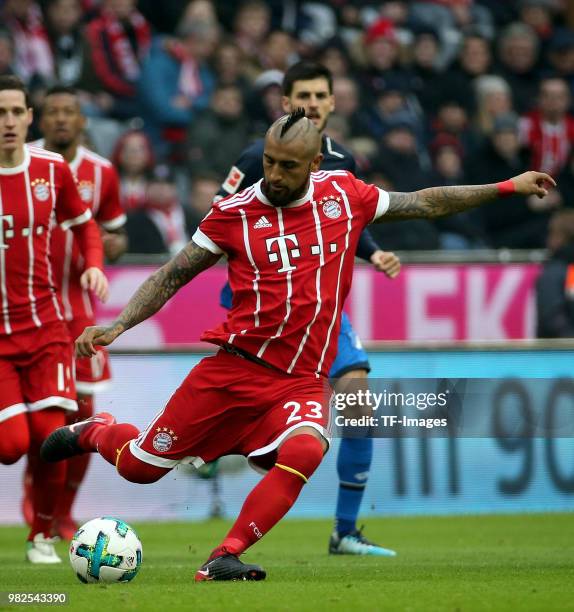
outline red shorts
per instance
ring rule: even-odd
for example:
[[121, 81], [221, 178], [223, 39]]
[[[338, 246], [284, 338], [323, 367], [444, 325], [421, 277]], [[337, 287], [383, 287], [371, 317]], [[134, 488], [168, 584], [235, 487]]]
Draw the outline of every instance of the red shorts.
[[[105, 347], [96, 346], [97, 353], [91, 357], [86, 357], [76, 358], [75, 362], [76, 380], [76, 388], [78, 393], [86, 395], [91, 395], [108, 387], [111, 376], [109, 357], [109, 353]], [[81, 334], [87, 326], [91, 326], [95, 324], [91, 319], [74, 319], [67, 322], [70, 333], [74, 342]]]
[[203, 359], [189, 374], [170, 399], [166, 406], [130, 446], [131, 454], [145, 462], [159, 467], [172, 468], [179, 463], [192, 463], [197, 466], [228, 454], [240, 454], [248, 457], [253, 466], [268, 470], [275, 463], [276, 449], [291, 431], [304, 426], [315, 428], [328, 442], [329, 402], [331, 391], [327, 381], [312, 377], [295, 377], [270, 369], [237, 356], [220, 351], [216, 355]]
[[62, 322], [54, 322], [30, 330], [9, 335], [3, 335], [0, 339], [0, 422], [23, 412], [40, 410], [45, 408], [58, 407], [73, 411], [77, 410], [75, 385], [74, 380], [73, 349], [66, 325]]

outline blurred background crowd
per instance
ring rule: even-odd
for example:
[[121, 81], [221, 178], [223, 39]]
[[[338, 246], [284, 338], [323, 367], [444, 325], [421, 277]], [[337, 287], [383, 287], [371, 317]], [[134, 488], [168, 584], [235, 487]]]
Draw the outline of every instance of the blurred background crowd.
[[[383, 225], [373, 229], [383, 248], [390, 250], [501, 248], [527, 249], [544, 247], [549, 218], [556, 209], [574, 207], [574, 114], [574, 2], [563, 0], [424, 0], [415, 1], [333, 0], [313, 1], [291, 0], [38, 0], [0, 0], [0, 74], [18, 74], [30, 87], [35, 105], [40, 105], [44, 90], [57, 82], [78, 88], [88, 120], [87, 145], [113, 160], [120, 174], [123, 204], [129, 216], [130, 251], [140, 253], [176, 252], [211, 206], [212, 198], [243, 149], [281, 115], [281, 82], [284, 71], [299, 59], [314, 59], [328, 66], [334, 77], [335, 111], [325, 132], [355, 154], [360, 177], [390, 190], [409, 191], [428, 186], [499, 181], [530, 168], [551, 172], [560, 186], [543, 200], [514, 197], [447, 220], [414, 222], [400, 232]], [[40, 137], [34, 125], [29, 139]]]

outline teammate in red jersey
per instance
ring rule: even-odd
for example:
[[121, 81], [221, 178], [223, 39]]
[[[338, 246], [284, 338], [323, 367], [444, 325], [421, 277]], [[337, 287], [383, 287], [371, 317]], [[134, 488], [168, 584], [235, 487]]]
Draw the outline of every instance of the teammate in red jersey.
[[545, 183], [555, 184], [550, 176], [531, 171], [500, 184], [430, 188], [411, 193], [389, 193], [360, 181], [347, 171], [319, 172], [321, 135], [302, 110], [277, 120], [267, 132], [264, 153], [264, 179], [243, 191], [217, 203], [203, 221], [188, 246], [141, 285], [117, 320], [111, 326], [88, 327], [76, 342], [77, 355], [94, 355], [96, 345], [109, 345], [118, 335], [156, 313], [182, 286], [226, 254], [234, 300], [226, 322], [202, 337], [223, 347], [216, 355], [202, 360], [188, 376], [156, 418], [141, 433], [131, 424], [116, 424], [113, 416], [104, 413], [73, 426], [63, 427], [51, 434], [42, 447], [42, 457], [55, 462], [83, 452], [99, 452], [126, 480], [142, 483], [155, 482], [182, 461], [197, 464], [228, 454], [245, 454], [252, 465], [268, 472], [248, 496], [232, 529], [196, 574], [195, 580], [260, 580], [266, 576], [262, 567], [242, 563], [238, 556], [270, 530], [292, 506], [304, 484], [319, 465], [328, 446], [328, 403], [327, 374], [336, 352], [341, 310], [351, 282], [354, 253], [361, 230], [370, 222], [418, 217], [434, 217], [470, 209], [506, 193], [546, 195]]
[[[122, 255], [127, 247], [127, 236], [123, 227], [126, 217], [120, 205], [118, 176], [110, 162], [81, 145], [85, 124], [76, 91], [71, 87], [55, 86], [46, 92], [39, 126], [45, 138], [32, 144], [48, 150], [61, 154], [70, 166], [77, 182], [80, 196], [101, 228], [105, 254], [108, 260], [113, 261]], [[95, 324], [92, 298], [87, 290], [82, 287], [80, 280], [84, 266], [84, 262], [72, 232], [55, 226], [51, 235], [51, 261], [65, 320], [72, 338], [77, 338], [85, 327]], [[107, 386], [110, 378], [109, 356], [106, 349], [102, 348], [91, 358], [77, 358], [75, 364], [78, 412], [68, 413], [68, 423], [86, 419], [93, 415], [93, 394]], [[67, 465], [66, 486], [57, 504], [55, 518], [55, 533], [64, 539], [71, 539], [78, 527], [72, 518], [71, 509], [79, 487], [86, 473], [90, 456], [84, 455], [70, 460]], [[32, 477], [28, 468], [25, 479], [25, 496], [23, 505], [26, 521], [31, 524], [33, 510], [31, 497]]]
[[73, 348], [56, 292], [50, 256], [50, 238], [54, 218], [61, 227], [73, 229], [86, 265], [80, 283], [104, 299], [107, 292], [107, 282], [102, 270], [102, 248], [99, 232], [89, 210], [81, 200], [71, 170], [60, 155], [23, 144], [33, 116], [24, 86], [15, 76], [0, 76], [0, 462], [11, 465], [28, 452], [34, 480], [34, 517], [28, 541], [27, 559], [35, 563], [59, 563], [50, 538], [55, 501], [63, 485], [64, 465], [49, 465], [41, 460], [38, 453], [41, 444], [48, 434], [65, 423], [65, 411], [77, 411], [73, 371]]

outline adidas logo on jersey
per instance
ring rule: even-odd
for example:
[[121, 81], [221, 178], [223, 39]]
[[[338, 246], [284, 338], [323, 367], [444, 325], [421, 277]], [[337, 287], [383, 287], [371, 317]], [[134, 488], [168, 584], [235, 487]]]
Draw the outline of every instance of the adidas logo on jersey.
[[256, 229], [267, 228], [272, 227], [272, 225], [265, 216], [263, 216], [254, 224], [253, 228]]

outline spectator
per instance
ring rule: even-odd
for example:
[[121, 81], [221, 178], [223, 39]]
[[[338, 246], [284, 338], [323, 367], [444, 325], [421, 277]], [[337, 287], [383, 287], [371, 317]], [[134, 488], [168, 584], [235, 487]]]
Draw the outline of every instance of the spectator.
[[245, 58], [243, 52], [238, 45], [229, 41], [223, 41], [216, 49], [212, 58], [213, 72], [216, 76], [218, 85], [229, 86], [237, 86], [245, 97], [250, 93], [252, 86], [252, 80], [246, 69], [245, 62]]
[[476, 79], [474, 83], [475, 88], [477, 105], [476, 118], [476, 127], [480, 136], [487, 136], [492, 132], [494, 121], [498, 116], [507, 114], [513, 110], [512, 105], [512, 96], [510, 88], [503, 78], [495, 75], [484, 75]]
[[[481, 208], [477, 215], [480, 220], [489, 245], [494, 248], [513, 248], [517, 249], [540, 248], [544, 245], [548, 213], [532, 209], [524, 197], [517, 195], [488, 204]], [[497, 117], [495, 121], [492, 134], [484, 148], [468, 165], [469, 182], [473, 184], [478, 183], [486, 179], [493, 183], [504, 179], [505, 176], [513, 176], [528, 170], [527, 155], [520, 147], [518, 119], [516, 115], [510, 114]]]
[[288, 20], [291, 21], [289, 29], [290, 33], [296, 33], [298, 50], [305, 58], [316, 54], [317, 49], [335, 36], [337, 32], [337, 27], [335, 11], [325, 3], [311, 2], [302, 2], [295, 16], [290, 16], [291, 11], [283, 9], [282, 26], [284, 30]]
[[298, 60], [294, 40], [290, 34], [281, 30], [276, 30], [269, 33], [261, 48], [259, 57], [261, 66], [266, 70], [277, 70], [284, 72], [293, 64]]
[[416, 127], [408, 116], [397, 114], [387, 125], [378, 157], [374, 164], [374, 168], [380, 168], [392, 183], [397, 191], [414, 191], [422, 188], [428, 184], [429, 177], [421, 162], [417, 141]]
[[[429, 185], [434, 186], [447, 186], [462, 185], [468, 182], [465, 175], [463, 161], [463, 150], [457, 138], [446, 134], [441, 134], [431, 143], [430, 148], [433, 165]], [[474, 211], [468, 211], [455, 216], [442, 218], [435, 221], [435, 225], [439, 232], [440, 245], [441, 249], [466, 249], [475, 247], [483, 244], [482, 234], [477, 226]]]
[[555, 32], [555, 33], [549, 44], [548, 53], [549, 62], [554, 72], [553, 76], [556, 76], [565, 79], [569, 86], [571, 95], [574, 94], [574, 31], [565, 28]]
[[531, 150], [531, 156], [530, 165], [531, 169], [547, 172], [554, 176], [558, 175], [565, 165], [574, 141], [574, 117], [568, 112], [571, 102], [571, 97], [569, 89], [565, 81], [559, 78], [548, 77], [541, 80], [539, 89], [538, 108], [524, 117], [521, 123], [521, 139], [523, 144]]
[[439, 34], [445, 48], [447, 58], [451, 58], [456, 51], [456, 47], [460, 44], [461, 34], [467, 34], [471, 31], [486, 39], [492, 39], [494, 34], [492, 19], [490, 12], [483, 4], [472, 0], [420, 0], [413, 3], [411, 10], [411, 16], [414, 21], [436, 29]]
[[76, 86], [80, 80], [86, 51], [81, 23], [82, 9], [80, 0], [48, 0], [45, 5], [46, 27], [54, 58], [55, 74], [60, 84], [68, 86]]
[[[429, 177], [422, 165], [417, 147], [416, 130], [412, 123], [407, 119], [397, 117], [388, 127], [378, 156], [373, 162], [372, 172], [383, 174], [391, 184], [393, 191], [411, 191], [423, 188], [428, 185]], [[438, 232], [433, 224], [427, 220], [404, 221], [399, 232], [389, 224], [383, 224], [373, 225], [370, 229], [376, 240], [388, 250], [439, 249]]]
[[476, 134], [470, 127], [470, 123], [467, 111], [456, 99], [442, 101], [438, 109], [436, 116], [431, 120], [431, 140], [440, 134], [446, 133], [457, 138], [466, 158], [472, 155], [478, 146], [478, 139]]
[[146, 131], [151, 138], [155, 150], [161, 158], [180, 163], [186, 158], [180, 149], [185, 139], [186, 131], [195, 114], [207, 107], [215, 84], [215, 77], [208, 63], [216, 47], [220, 30], [210, 21], [189, 20], [185, 12], [177, 30], [178, 38], [158, 37], [153, 41], [151, 50], [142, 68], [139, 91]]
[[14, 69], [15, 56], [14, 49], [14, 40], [9, 30], [0, 27], [0, 76], [7, 75], [11, 75], [15, 74]]
[[468, 113], [474, 113], [476, 106], [475, 96], [469, 94], [473, 88], [473, 83], [476, 78], [489, 73], [492, 65], [492, 56], [489, 41], [475, 33], [465, 36], [456, 63], [444, 73], [435, 85], [442, 101], [455, 98], [465, 108]]
[[264, 135], [270, 124], [284, 114], [282, 103], [282, 94], [283, 73], [276, 70], [264, 71], [256, 80], [251, 97], [247, 106], [248, 114], [253, 130], [254, 137]]
[[503, 30], [498, 40], [498, 54], [499, 66], [497, 71], [508, 83], [513, 94], [515, 109], [520, 115], [532, 110], [537, 94], [537, 85], [538, 79], [537, 68], [539, 56], [539, 41], [533, 29], [526, 24], [514, 22]]
[[554, 0], [519, 0], [519, 17], [520, 21], [533, 28], [539, 38], [543, 43], [551, 38], [553, 31], [553, 22], [556, 3]]
[[54, 78], [54, 64], [46, 30], [43, 21], [41, 12], [36, 2], [32, 0], [5, 0], [0, 13], [4, 27], [10, 31], [14, 41], [15, 56], [14, 67], [16, 74], [27, 84], [33, 87], [47, 84]]
[[120, 178], [120, 194], [122, 208], [127, 212], [144, 207], [148, 183], [148, 176], [154, 166], [154, 158], [150, 141], [143, 131], [133, 130], [125, 133], [117, 142], [112, 159]]
[[223, 177], [240, 155], [249, 139], [250, 131], [249, 123], [244, 114], [244, 102], [242, 94], [238, 87], [231, 85], [217, 87], [213, 95], [210, 106], [198, 115], [197, 120], [191, 123], [187, 138], [188, 165], [192, 181], [195, 174], [210, 170]]
[[135, 8], [135, 0], [104, 0], [100, 16], [89, 23], [86, 30], [86, 36], [90, 50], [89, 61], [98, 81], [99, 88], [108, 94], [107, 99], [99, 96], [98, 100], [101, 112], [118, 119], [125, 119], [139, 115], [139, 104], [136, 98], [137, 86], [141, 72], [141, 63], [149, 48], [151, 37], [150, 29], [145, 19]]
[[333, 92], [335, 99], [337, 115], [345, 119], [349, 127], [351, 137], [364, 136], [370, 135], [367, 118], [360, 102], [360, 95], [358, 85], [352, 78], [343, 76], [333, 78]]
[[493, 33], [492, 19], [489, 11], [479, 3], [472, 0], [418, 0], [412, 8], [412, 15], [414, 19], [422, 21], [428, 25], [433, 25], [441, 30], [465, 31], [471, 28], [487, 37], [492, 37]]
[[265, 40], [271, 29], [271, 8], [262, 0], [248, 0], [241, 4], [236, 14], [233, 26], [233, 32], [236, 43], [242, 50], [247, 59], [251, 64], [251, 68], [254, 72], [259, 65], [259, 58]]
[[446, 134], [441, 134], [431, 143], [430, 149], [433, 167], [430, 177], [429, 185], [438, 186], [461, 185], [466, 183], [463, 164], [463, 151], [459, 141], [456, 137]]
[[418, 142], [422, 134], [418, 116], [414, 110], [412, 103], [412, 99], [409, 98], [407, 92], [403, 87], [404, 83], [401, 78], [397, 80], [388, 78], [384, 89], [379, 92], [373, 105], [365, 111], [365, 115], [369, 133], [378, 140], [387, 132], [391, 125], [400, 120], [408, 122], [415, 130]]
[[347, 77], [351, 71], [352, 63], [346, 47], [341, 39], [337, 38], [333, 38], [324, 45], [318, 53], [318, 62], [328, 68], [334, 79], [341, 77]]
[[195, 175], [192, 182], [189, 197], [189, 201], [185, 211], [186, 215], [186, 223], [188, 234], [192, 235], [198, 227], [200, 222], [211, 209], [213, 201], [220, 187], [222, 181], [222, 177], [212, 172], [203, 172]]
[[147, 187], [145, 206], [129, 213], [126, 228], [128, 235], [130, 252], [154, 254], [168, 253], [173, 256], [190, 240], [185, 229], [185, 216], [179, 201], [177, 189], [174, 178], [169, 166], [161, 165], [155, 168], [149, 180]]
[[557, 211], [550, 220], [547, 241], [547, 246], [549, 253], [549, 259], [544, 265], [536, 284], [537, 320], [537, 338], [574, 338], [574, 209]]
[[574, 148], [571, 152], [567, 163], [557, 179], [557, 190], [560, 195], [560, 205], [574, 209]]
[[413, 76], [413, 90], [423, 110], [427, 113], [434, 114], [437, 110], [440, 103], [440, 92], [436, 89], [435, 85], [440, 76], [439, 66], [440, 44], [438, 36], [435, 30], [430, 28], [421, 28], [416, 31], [413, 49], [413, 55], [411, 69]]
[[363, 93], [365, 101], [373, 100], [379, 93], [385, 90], [389, 81], [396, 83], [400, 82], [403, 90], [409, 89], [410, 81], [408, 73], [402, 69], [399, 63], [399, 56], [400, 48], [392, 22], [384, 19], [380, 19], [370, 26], [363, 38], [362, 50], [364, 57], [363, 67], [359, 76], [363, 89]]

